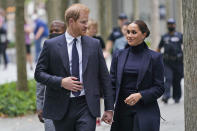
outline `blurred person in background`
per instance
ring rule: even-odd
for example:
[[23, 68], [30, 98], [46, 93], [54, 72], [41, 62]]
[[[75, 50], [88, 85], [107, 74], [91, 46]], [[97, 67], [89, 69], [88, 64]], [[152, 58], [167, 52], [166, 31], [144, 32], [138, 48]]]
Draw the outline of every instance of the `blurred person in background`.
[[3, 27], [6, 31], [7, 29], [7, 24], [5, 19], [6, 15], [5, 11], [3, 10], [5, 9], [0, 8], [0, 16], [2, 16], [3, 22]]
[[157, 50], [159, 53], [161, 48], [164, 48], [163, 59], [164, 57], [165, 79], [165, 85], [164, 83], [165, 88], [165, 92], [162, 98], [162, 101], [166, 104], [167, 104], [169, 99], [171, 96], [171, 87], [174, 87], [172, 88], [173, 90], [172, 96], [173, 98], [175, 103], [179, 103], [182, 94], [181, 87], [181, 80], [183, 77], [183, 48], [182, 50], [183, 42], [183, 37], [182, 33], [176, 31], [176, 22], [173, 18], [169, 18], [167, 22], [168, 33], [164, 34], [162, 37]]
[[118, 17], [118, 27], [114, 27], [108, 38], [106, 45], [105, 53], [103, 54], [105, 54], [105, 58], [107, 58], [112, 52], [112, 51], [114, 44], [115, 40], [123, 36], [121, 29], [121, 27], [122, 27], [124, 23], [128, 21], [128, 18], [126, 14], [125, 13], [121, 13]]
[[[45, 127], [45, 131], [55, 131], [55, 128], [53, 124], [53, 121], [49, 119], [44, 119], [42, 116], [43, 110], [43, 106], [45, 95], [46, 86], [40, 83], [37, 83], [36, 95], [37, 97], [36, 101], [37, 107], [38, 119], [39, 117], [40, 122], [44, 123]], [[50, 28], [49, 39], [52, 38], [56, 37], [63, 34], [65, 32], [66, 28], [65, 23], [63, 21], [55, 20], [53, 21], [52, 22]]]
[[25, 37], [26, 51], [26, 58], [28, 63], [29, 63], [31, 71], [32, 69], [33, 71], [33, 65], [31, 51], [31, 43], [30, 34], [31, 34], [33, 30], [30, 24], [27, 23], [27, 20], [25, 20], [24, 33], [25, 31]]
[[111, 127], [111, 131], [159, 131], [160, 127], [160, 111], [157, 100], [164, 92], [164, 72], [163, 59], [161, 54], [157, 52], [150, 50], [144, 41], [148, 37], [150, 32], [145, 22], [141, 20], [136, 20], [128, 25], [127, 32], [127, 40], [129, 45], [126, 49], [115, 52], [113, 56], [110, 73], [113, 87], [114, 89], [115, 106], [114, 117], [113, 122]]
[[127, 34], [127, 27], [130, 23], [129, 22], [125, 22], [121, 28], [121, 29], [123, 36], [115, 40], [115, 42], [113, 48], [113, 52], [120, 50], [125, 48], [127, 44], [126, 36]]
[[97, 39], [99, 40], [102, 48], [103, 50], [105, 48], [105, 44], [104, 41], [101, 36], [97, 36], [98, 30], [98, 24], [95, 20], [91, 19], [88, 21], [87, 35]]
[[39, 18], [37, 14], [34, 14], [33, 17], [35, 24], [34, 32], [35, 42], [35, 62], [37, 62], [38, 58], [42, 48], [42, 43], [43, 39], [48, 37], [49, 32], [48, 28], [47, 23], [46, 23], [42, 20]]
[[4, 23], [4, 19], [3, 16], [0, 15], [0, 57], [2, 55], [3, 56], [4, 64], [4, 69], [8, 68], [7, 67], [8, 61], [6, 54], [6, 50], [8, 42], [7, 36], [7, 32], [5, 28], [3, 27]]

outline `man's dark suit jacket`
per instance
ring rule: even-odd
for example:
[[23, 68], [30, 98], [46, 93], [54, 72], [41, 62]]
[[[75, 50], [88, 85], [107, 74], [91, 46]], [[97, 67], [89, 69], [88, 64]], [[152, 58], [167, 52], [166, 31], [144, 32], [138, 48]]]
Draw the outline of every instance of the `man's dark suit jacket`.
[[[136, 116], [134, 121], [137, 121], [140, 131], [159, 131], [160, 121], [160, 111], [158, 105], [157, 100], [164, 92], [164, 71], [162, 55], [159, 53], [149, 50], [146, 45], [146, 47], [143, 52], [143, 58], [141, 62], [141, 66], [139, 68], [139, 72], [137, 82], [137, 91], [142, 94], [142, 98], [136, 105], [136, 112], [137, 110]], [[110, 75], [112, 80], [112, 84], [115, 91], [114, 92], [115, 101], [116, 103], [118, 98], [120, 87], [121, 87], [121, 83], [123, 72], [125, 62], [129, 53], [129, 48], [128, 48], [126, 49], [125, 49], [115, 53], [112, 60], [111, 70], [110, 71]]]
[[[43, 117], [50, 119], [57, 120], [61, 120], [64, 116], [68, 109], [70, 96], [71, 91], [65, 89], [61, 87], [61, 80], [65, 77], [71, 76], [70, 72], [69, 61], [66, 38], [64, 34], [57, 37], [45, 41], [44, 46], [38, 61], [35, 72], [35, 80], [45, 85], [46, 85], [46, 90], [44, 106], [43, 111]], [[87, 105], [89, 110], [94, 117], [100, 116], [100, 98], [99, 89], [102, 88], [104, 93], [105, 106], [105, 110], [113, 110], [113, 103], [114, 105], [113, 97], [113, 91], [110, 81], [110, 77], [106, 65], [100, 45], [99, 41], [91, 37], [85, 36], [81, 36], [82, 50], [82, 71], [83, 83]]]

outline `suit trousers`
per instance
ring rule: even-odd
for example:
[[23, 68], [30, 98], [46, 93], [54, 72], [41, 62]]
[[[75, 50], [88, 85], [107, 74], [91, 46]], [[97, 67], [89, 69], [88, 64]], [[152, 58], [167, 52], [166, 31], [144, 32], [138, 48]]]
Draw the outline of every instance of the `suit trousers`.
[[44, 119], [44, 123], [45, 131], [55, 131], [55, 128], [52, 120], [50, 119]]
[[86, 101], [85, 96], [80, 96], [78, 97], [70, 98], [69, 108], [67, 113], [66, 114], [63, 118], [64, 119], [58, 120], [53, 120], [53, 121], [56, 131], [95, 131], [96, 125], [96, 117], [92, 116], [92, 115], [89, 110]]
[[173, 94], [172, 92], [173, 99], [179, 101], [181, 97], [182, 93], [181, 88], [181, 80], [183, 76], [183, 66], [180, 64], [175, 63], [171, 63], [167, 64], [165, 63], [164, 69], [165, 71], [164, 73], [165, 77], [165, 81], [164, 88], [165, 86], [165, 91], [163, 95], [163, 98], [168, 99], [170, 98], [171, 94], [171, 85], [173, 88]]

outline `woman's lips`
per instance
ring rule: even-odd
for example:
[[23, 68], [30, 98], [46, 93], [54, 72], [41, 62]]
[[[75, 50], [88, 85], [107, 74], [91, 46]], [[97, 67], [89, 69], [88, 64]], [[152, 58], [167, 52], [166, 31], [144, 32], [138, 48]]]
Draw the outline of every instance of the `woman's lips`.
[[128, 42], [133, 42], [135, 40], [133, 39], [128, 39]]

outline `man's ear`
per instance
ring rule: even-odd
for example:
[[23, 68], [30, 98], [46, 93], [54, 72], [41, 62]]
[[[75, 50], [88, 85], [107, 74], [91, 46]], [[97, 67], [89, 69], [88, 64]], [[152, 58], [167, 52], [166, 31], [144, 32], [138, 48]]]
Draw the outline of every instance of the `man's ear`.
[[73, 23], [74, 21], [74, 19], [73, 18], [69, 18], [69, 25]]

